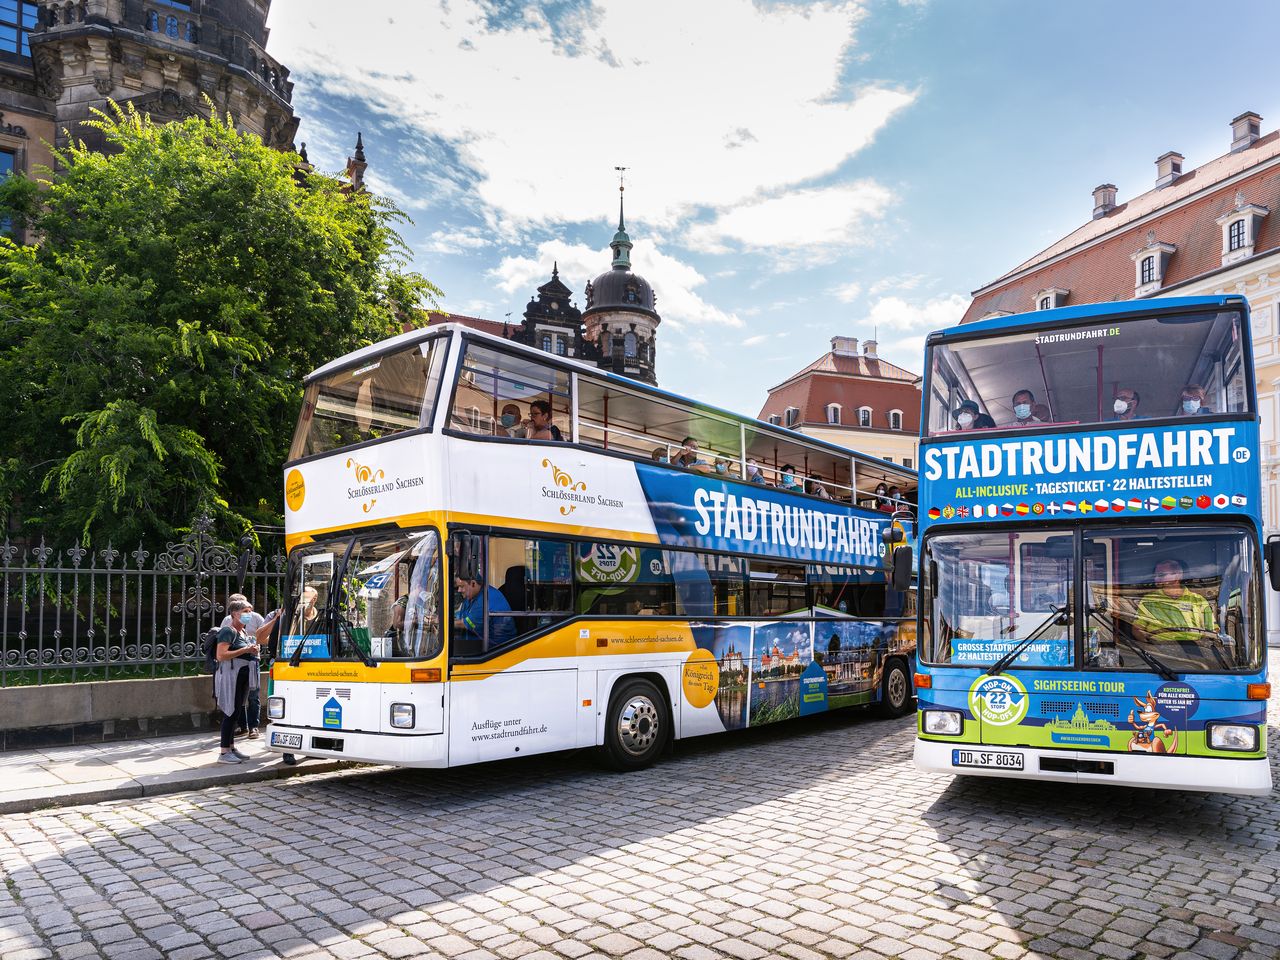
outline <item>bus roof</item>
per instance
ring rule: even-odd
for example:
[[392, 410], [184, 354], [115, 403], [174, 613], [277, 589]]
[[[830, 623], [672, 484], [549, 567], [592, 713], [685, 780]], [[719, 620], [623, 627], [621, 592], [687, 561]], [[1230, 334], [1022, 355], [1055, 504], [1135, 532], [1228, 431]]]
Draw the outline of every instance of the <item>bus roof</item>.
[[[410, 331], [357, 350], [324, 364], [304, 377], [305, 385], [341, 369], [362, 364], [378, 356], [408, 347], [431, 338], [461, 332], [471, 339], [489, 342], [497, 346], [537, 358], [540, 362], [570, 369], [630, 390], [672, 401], [735, 420], [771, 433], [795, 433], [787, 428], [699, 401], [632, 379], [575, 359], [548, 354], [543, 351], [456, 323], [444, 323]], [[918, 474], [914, 469], [808, 435], [797, 433], [797, 441], [845, 454], [878, 470], [898, 474], [913, 480]]]
[[1079, 305], [990, 318], [935, 331], [928, 336], [929, 343], [957, 338], [966, 338], [981, 334], [1016, 330], [1022, 328], [1035, 328], [1076, 320], [1106, 317], [1122, 318], [1129, 315], [1140, 315], [1154, 310], [1220, 308], [1244, 303], [1245, 299], [1238, 295], [1223, 295], [1105, 302]]

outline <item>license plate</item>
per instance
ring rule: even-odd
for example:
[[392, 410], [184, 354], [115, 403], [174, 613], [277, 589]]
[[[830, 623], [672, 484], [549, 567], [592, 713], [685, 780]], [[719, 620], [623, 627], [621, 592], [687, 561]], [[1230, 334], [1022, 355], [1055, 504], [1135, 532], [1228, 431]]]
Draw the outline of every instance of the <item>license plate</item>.
[[1019, 771], [1023, 770], [1024, 755], [1017, 753], [981, 751], [974, 751], [953, 749], [953, 766], [1005, 769]]
[[302, 748], [302, 734], [290, 733], [272, 732], [271, 737], [271, 745], [285, 748], [298, 749]]

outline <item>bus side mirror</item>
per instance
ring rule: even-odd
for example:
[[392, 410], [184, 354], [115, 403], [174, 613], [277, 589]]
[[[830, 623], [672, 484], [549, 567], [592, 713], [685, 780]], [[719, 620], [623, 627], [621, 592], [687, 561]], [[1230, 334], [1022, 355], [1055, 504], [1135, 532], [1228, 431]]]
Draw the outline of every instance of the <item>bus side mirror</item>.
[[892, 571], [891, 580], [893, 589], [900, 592], [908, 590], [911, 585], [913, 566], [913, 551], [911, 545], [902, 545], [894, 548], [892, 556]]
[[453, 563], [453, 576], [482, 583], [484, 579], [482, 568], [483, 548], [482, 538], [461, 529], [452, 535], [450, 553]]
[[1273, 590], [1280, 591], [1280, 534], [1272, 534], [1267, 540], [1264, 550], [1264, 558], [1267, 568], [1270, 584]]

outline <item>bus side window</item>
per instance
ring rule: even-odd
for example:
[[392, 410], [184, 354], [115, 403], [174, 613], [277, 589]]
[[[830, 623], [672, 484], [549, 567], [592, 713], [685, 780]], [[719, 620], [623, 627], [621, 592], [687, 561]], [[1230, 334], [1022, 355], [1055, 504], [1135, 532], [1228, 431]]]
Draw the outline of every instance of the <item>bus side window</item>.
[[512, 618], [514, 624], [514, 637], [518, 638], [552, 625], [572, 615], [571, 544], [565, 541], [520, 538], [490, 537], [488, 553], [490, 583], [495, 584], [510, 610], [490, 617]]

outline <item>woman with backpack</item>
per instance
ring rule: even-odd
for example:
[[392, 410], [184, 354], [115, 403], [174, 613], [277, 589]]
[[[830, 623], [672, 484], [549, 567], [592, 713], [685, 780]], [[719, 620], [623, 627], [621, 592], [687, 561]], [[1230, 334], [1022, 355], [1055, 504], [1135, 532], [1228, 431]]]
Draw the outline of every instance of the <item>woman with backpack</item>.
[[229, 625], [222, 627], [217, 636], [216, 653], [217, 667], [214, 676], [215, 699], [222, 716], [219, 763], [240, 763], [248, 758], [234, 748], [234, 733], [236, 720], [243, 712], [250, 687], [258, 684], [257, 670], [251, 669], [256, 664], [259, 648], [257, 640], [249, 631], [253, 610], [247, 600], [237, 599], [228, 602]]

